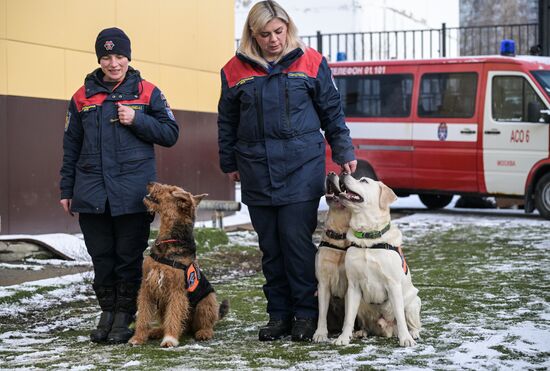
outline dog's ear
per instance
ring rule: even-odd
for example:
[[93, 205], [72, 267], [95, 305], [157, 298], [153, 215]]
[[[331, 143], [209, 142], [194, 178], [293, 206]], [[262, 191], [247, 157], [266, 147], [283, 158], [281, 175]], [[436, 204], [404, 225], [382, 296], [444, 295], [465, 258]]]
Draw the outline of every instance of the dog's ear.
[[380, 193], [379, 204], [381, 209], [388, 209], [390, 204], [397, 200], [397, 197], [391, 188], [387, 186], [383, 183], [382, 182], [378, 182], [380, 186]]
[[183, 201], [185, 203], [186, 200], [188, 200], [188, 198], [186, 198], [186, 193], [181, 191], [172, 191], [171, 194], [172, 196], [181, 200], [182, 201], [177, 201], [179, 202]]
[[208, 196], [208, 194], [204, 193], [206, 194], [194, 195], [193, 196], [193, 197], [195, 201], [196, 205], [198, 205], [201, 201], [204, 198]]

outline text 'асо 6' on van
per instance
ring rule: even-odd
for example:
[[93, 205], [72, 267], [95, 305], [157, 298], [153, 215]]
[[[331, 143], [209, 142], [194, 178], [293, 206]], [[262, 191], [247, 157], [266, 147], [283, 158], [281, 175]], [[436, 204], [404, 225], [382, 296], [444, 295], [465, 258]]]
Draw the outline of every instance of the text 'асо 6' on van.
[[[445, 207], [455, 195], [486, 196], [503, 196], [523, 199], [525, 212], [531, 212], [536, 208], [544, 218], [550, 219], [550, 58], [530, 56], [484, 56], [421, 60], [395, 60], [372, 62], [342, 62], [330, 63], [335, 83], [341, 95], [347, 124], [351, 133], [358, 161], [357, 177], [365, 176], [382, 181], [400, 195], [418, 194], [422, 202], [429, 208]], [[330, 161], [330, 147], [327, 152], [327, 171], [338, 171], [337, 166]]]

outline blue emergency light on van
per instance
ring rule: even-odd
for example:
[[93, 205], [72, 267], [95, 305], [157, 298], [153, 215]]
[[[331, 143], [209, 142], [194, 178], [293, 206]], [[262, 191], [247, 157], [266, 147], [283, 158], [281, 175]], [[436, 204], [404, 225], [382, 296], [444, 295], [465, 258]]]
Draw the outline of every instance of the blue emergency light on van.
[[345, 61], [347, 60], [347, 56], [346, 52], [337, 52], [336, 59], [338, 61]]
[[508, 40], [506, 39], [501, 41], [500, 52], [501, 55], [506, 56], [515, 56], [515, 44], [514, 40]]

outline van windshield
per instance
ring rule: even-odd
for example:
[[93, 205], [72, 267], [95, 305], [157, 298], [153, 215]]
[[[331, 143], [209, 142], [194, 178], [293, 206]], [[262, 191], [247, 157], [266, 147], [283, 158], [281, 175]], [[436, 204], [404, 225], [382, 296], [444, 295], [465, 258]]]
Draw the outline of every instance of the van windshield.
[[531, 72], [536, 79], [541, 85], [544, 89], [547, 96], [550, 96], [550, 71], [542, 71], [539, 70], [535, 71], [531, 71]]

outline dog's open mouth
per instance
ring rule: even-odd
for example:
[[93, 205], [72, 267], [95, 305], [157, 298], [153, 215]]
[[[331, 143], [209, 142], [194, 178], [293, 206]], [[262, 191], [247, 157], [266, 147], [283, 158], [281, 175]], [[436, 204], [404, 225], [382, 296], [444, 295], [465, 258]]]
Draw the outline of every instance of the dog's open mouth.
[[148, 201], [155, 204], [159, 204], [159, 202], [157, 198], [155, 197], [150, 193], [149, 193], [143, 198]]
[[331, 172], [327, 175], [326, 182], [325, 193], [325, 197], [327, 201], [331, 200], [338, 201], [338, 195], [339, 195], [341, 191], [339, 185], [339, 179], [337, 175], [333, 172]]
[[340, 184], [339, 184], [341, 192], [339, 195], [340, 197], [344, 198], [349, 201], [354, 202], [362, 202], [364, 201], [363, 197], [356, 193], [351, 190], [347, 187], [343, 178], [340, 179]]

